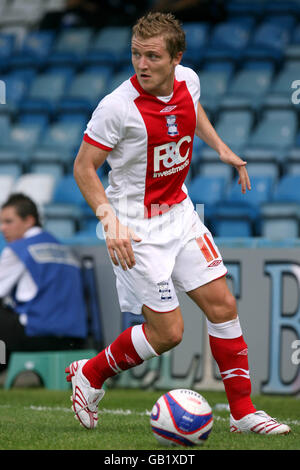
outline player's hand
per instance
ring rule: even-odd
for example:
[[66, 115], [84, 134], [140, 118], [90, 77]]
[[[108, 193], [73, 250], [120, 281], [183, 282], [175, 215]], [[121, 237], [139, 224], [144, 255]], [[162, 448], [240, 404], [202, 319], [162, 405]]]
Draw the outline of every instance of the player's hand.
[[119, 266], [119, 262], [124, 270], [133, 268], [136, 263], [132, 247], [131, 240], [138, 242], [142, 239], [136, 235], [133, 230], [128, 227], [121, 224], [117, 217], [111, 217], [109, 222], [103, 226], [106, 234], [106, 244], [113, 263], [114, 265]]
[[235, 167], [239, 175], [238, 184], [242, 185], [241, 186], [242, 194], [246, 193], [246, 189], [251, 190], [251, 184], [249, 176], [246, 168], [247, 162], [243, 160], [237, 155], [229, 149], [226, 149], [225, 153], [220, 154], [220, 158], [223, 162], [233, 166]]

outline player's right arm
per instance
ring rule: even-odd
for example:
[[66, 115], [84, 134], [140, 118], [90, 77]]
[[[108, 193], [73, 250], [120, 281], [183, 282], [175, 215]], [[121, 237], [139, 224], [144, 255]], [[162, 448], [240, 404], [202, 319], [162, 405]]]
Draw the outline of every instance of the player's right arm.
[[113, 263], [117, 266], [120, 263], [123, 269], [132, 268], [135, 264], [134, 254], [132, 249], [131, 240], [140, 241], [139, 237], [133, 233], [131, 229], [121, 224], [108, 200], [103, 186], [96, 172], [99, 167], [105, 162], [109, 152], [100, 148], [83, 141], [76, 157], [74, 164], [74, 177], [84, 198], [103, 225], [106, 236], [106, 244]]

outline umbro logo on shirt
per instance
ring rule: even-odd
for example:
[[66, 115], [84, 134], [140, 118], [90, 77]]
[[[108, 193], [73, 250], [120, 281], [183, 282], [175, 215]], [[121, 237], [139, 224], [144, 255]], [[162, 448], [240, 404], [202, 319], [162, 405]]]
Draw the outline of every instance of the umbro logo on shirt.
[[167, 106], [160, 111], [160, 113], [166, 112], [164, 113], [170, 112], [176, 108], [177, 106], [178, 105], [174, 105], [172, 106]]

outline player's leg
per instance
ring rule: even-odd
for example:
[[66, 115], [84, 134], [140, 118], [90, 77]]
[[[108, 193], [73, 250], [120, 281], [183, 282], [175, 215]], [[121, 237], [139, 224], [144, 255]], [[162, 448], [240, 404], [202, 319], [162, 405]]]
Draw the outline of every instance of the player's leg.
[[225, 276], [212, 281], [187, 293], [206, 315], [211, 350], [214, 358], [218, 364], [233, 417], [238, 420], [248, 414], [256, 411], [253, 405], [250, 397], [251, 393], [251, 384], [249, 372], [247, 345], [244, 340], [237, 312], [235, 299], [231, 293], [227, 285]]
[[143, 325], [136, 325], [125, 330], [111, 344], [92, 359], [76, 361], [65, 370], [69, 374], [67, 380], [72, 380], [73, 392], [72, 399], [75, 415], [82, 425], [90, 429], [96, 427], [98, 418], [98, 404], [105, 394], [102, 386], [106, 379], [140, 364], [146, 360], [172, 348], [182, 340], [183, 324], [179, 306], [170, 312], [155, 312], [148, 307], [144, 306], [143, 311], [146, 320]]
[[212, 353], [219, 367], [231, 412], [230, 419], [230, 432], [253, 432], [261, 434], [286, 434], [290, 432], [290, 428], [285, 424], [279, 423], [276, 419], [272, 418], [263, 411], [256, 411], [251, 399], [251, 384], [248, 360], [248, 349], [243, 337], [242, 331], [237, 312], [235, 299], [228, 288], [225, 276], [218, 278], [187, 293], [196, 303], [206, 315], [209, 338]]
[[73, 393], [71, 398], [75, 415], [84, 427], [91, 429], [96, 427], [98, 418], [98, 403], [103, 397], [105, 392], [102, 387], [106, 379], [140, 364], [145, 360], [158, 355], [148, 341], [145, 334], [144, 325], [136, 325], [125, 329], [113, 342], [94, 357], [88, 360], [80, 360], [72, 363], [66, 368], [67, 380], [72, 382]]
[[251, 385], [248, 361], [248, 349], [243, 337], [235, 300], [227, 285], [225, 275], [227, 271], [223, 263], [221, 255], [211, 235], [199, 219], [195, 217], [192, 228], [196, 228], [196, 236], [188, 240], [184, 247], [178, 255], [172, 275], [173, 284], [176, 289], [187, 292], [206, 315], [211, 350], [220, 370], [231, 411], [230, 422], [230, 431], [235, 432], [247, 432], [251, 431], [266, 434], [287, 434], [290, 430], [287, 425], [279, 423], [264, 412], [255, 410], [251, 400]]
[[145, 323], [141, 325], [137, 325], [128, 328], [124, 331], [108, 346], [104, 349], [95, 357], [87, 361], [83, 367], [82, 372], [89, 381], [92, 387], [100, 389], [105, 381], [121, 372], [141, 364], [141, 363], [170, 349], [176, 345], [181, 341], [183, 330], [183, 322], [180, 309], [179, 307], [169, 312], [156, 312], [152, 310], [147, 306], [143, 306], [143, 314], [145, 318]]
[[143, 308], [143, 314], [146, 321], [144, 325], [146, 335], [151, 345], [158, 354], [161, 354], [171, 349], [180, 343], [182, 339], [184, 328], [184, 324], [180, 307], [168, 312], [156, 312], [144, 305]]

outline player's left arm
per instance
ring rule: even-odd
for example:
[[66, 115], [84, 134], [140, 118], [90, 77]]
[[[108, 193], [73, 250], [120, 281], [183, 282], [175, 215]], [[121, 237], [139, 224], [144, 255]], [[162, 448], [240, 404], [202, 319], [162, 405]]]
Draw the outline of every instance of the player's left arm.
[[244, 194], [246, 189], [251, 190], [251, 185], [247, 170], [246, 169], [247, 162], [243, 160], [230, 149], [222, 140], [219, 136], [210, 122], [202, 106], [199, 101], [197, 109], [197, 114], [196, 135], [219, 154], [221, 160], [226, 163], [235, 167], [239, 175], [238, 183], [241, 184], [241, 189]]

